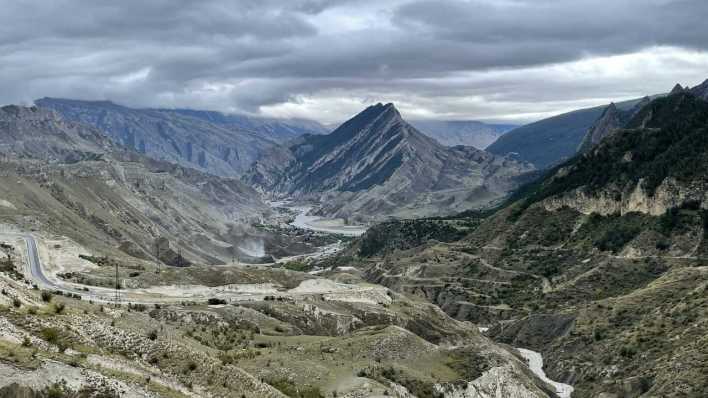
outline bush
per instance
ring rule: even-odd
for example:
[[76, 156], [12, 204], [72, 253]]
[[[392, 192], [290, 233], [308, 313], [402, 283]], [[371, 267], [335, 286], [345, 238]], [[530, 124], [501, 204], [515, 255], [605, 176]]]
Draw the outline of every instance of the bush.
[[54, 311], [56, 314], [60, 314], [64, 313], [66, 306], [64, 303], [59, 302], [54, 304]]
[[41, 297], [42, 301], [47, 302], [51, 302], [53, 294], [49, 291], [42, 291], [41, 293]]
[[636, 348], [632, 346], [625, 346], [620, 349], [620, 355], [626, 358], [631, 358], [635, 356], [637, 352]]
[[298, 261], [289, 261], [283, 265], [284, 268], [289, 270], [302, 272], [306, 272], [311, 271], [314, 267], [313, 265], [306, 263]]
[[59, 330], [55, 328], [45, 328], [41, 330], [40, 334], [44, 340], [50, 343], [55, 344], [59, 342], [60, 338]]
[[158, 334], [157, 330], [153, 330], [148, 333], [148, 338], [153, 341], [157, 340]]
[[22, 304], [20, 300], [17, 298], [13, 298], [12, 303], [14, 308], [20, 308]]
[[208, 300], [208, 304], [211, 305], [222, 305], [227, 303], [226, 300], [217, 298], [209, 298]]

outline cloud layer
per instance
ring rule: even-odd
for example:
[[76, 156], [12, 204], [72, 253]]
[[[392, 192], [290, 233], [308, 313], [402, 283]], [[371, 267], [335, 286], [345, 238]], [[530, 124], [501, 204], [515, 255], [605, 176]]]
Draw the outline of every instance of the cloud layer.
[[675, 83], [696, 84], [708, 77], [708, 32], [701, 19], [708, 14], [708, 2], [700, 0], [478, 0], [460, 1], [428, 0], [244, 0], [229, 2], [213, 0], [126, 0], [118, 2], [103, 0], [12, 0], [3, 4], [0, 22], [0, 103], [28, 103], [42, 95], [86, 99], [108, 99], [134, 106], [202, 108], [286, 117], [308, 117], [329, 123], [342, 120], [374, 101], [396, 101], [406, 116], [413, 118], [488, 119], [524, 122], [571, 109], [666, 91]]

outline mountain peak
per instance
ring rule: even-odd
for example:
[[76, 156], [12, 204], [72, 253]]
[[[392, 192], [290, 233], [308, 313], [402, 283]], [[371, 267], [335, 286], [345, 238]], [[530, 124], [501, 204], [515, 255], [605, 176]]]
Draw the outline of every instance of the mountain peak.
[[370, 106], [362, 112], [362, 114], [368, 111], [372, 111], [377, 117], [386, 113], [389, 112], [391, 116], [395, 117], [402, 118], [400, 113], [393, 103], [388, 103], [384, 104], [380, 102], [375, 105]]
[[678, 93], [684, 92], [685, 90], [678, 82], [673, 88], [670, 93], [670, 95]]

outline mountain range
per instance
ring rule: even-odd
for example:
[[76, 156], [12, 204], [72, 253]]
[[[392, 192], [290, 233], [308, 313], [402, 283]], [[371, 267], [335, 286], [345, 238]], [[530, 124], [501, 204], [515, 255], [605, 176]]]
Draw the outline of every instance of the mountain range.
[[285, 141], [304, 132], [325, 133], [324, 127], [315, 122], [296, 120], [280, 120], [221, 114], [217, 112], [161, 109], [136, 109], [123, 106], [107, 101], [86, 101], [50, 98], [43, 98], [35, 101], [36, 106], [54, 110], [65, 119], [90, 125], [106, 133], [119, 144], [156, 159], [168, 161], [220, 176], [237, 176], [243, 173], [263, 151], [279, 142]]
[[40, 228], [44, 231], [70, 237], [80, 243], [106, 253], [123, 253], [138, 259], [154, 259], [156, 241], [164, 241], [159, 260], [175, 266], [178, 247], [182, 252], [182, 264], [193, 262], [210, 264], [231, 261], [234, 257], [258, 261], [246, 247], [252, 244], [264, 245], [268, 252], [283, 255], [311, 249], [297, 239], [252, 229], [249, 225], [260, 222], [270, 211], [257, 192], [237, 178], [216, 176], [172, 163], [153, 159], [114, 142], [104, 133], [89, 125], [66, 120], [55, 111], [34, 107], [7, 106], [0, 108], [0, 173], [3, 182], [0, 186], [0, 196], [6, 207], [0, 207], [0, 217], [4, 222], [28, 228]]
[[433, 138], [443, 145], [448, 146], [459, 146], [457, 145], [471, 146], [480, 149], [485, 149], [505, 133], [519, 126], [511, 124], [493, 124], [477, 121], [466, 121], [422, 120], [414, 120], [409, 123], [421, 132]]
[[483, 207], [500, 198], [522, 182], [525, 174], [533, 169], [530, 165], [490, 154], [477, 148], [461, 146], [446, 147], [422, 133], [404, 120], [393, 104], [378, 104], [369, 107], [327, 135], [305, 135], [284, 147], [273, 148], [257, 161], [246, 176], [246, 181], [266, 193], [315, 200], [322, 204], [321, 213], [332, 217], [351, 218], [411, 217], [443, 213], [447, 214], [476, 207]]

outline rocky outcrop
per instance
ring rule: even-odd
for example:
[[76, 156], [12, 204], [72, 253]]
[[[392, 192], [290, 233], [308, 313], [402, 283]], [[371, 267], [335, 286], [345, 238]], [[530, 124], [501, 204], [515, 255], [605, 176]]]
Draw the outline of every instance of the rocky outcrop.
[[583, 139], [578, 149], [578, 152], [582, 153], [589, 150], [600, 142], [605, 137], [610, 135], [622, 126], [621, 116], [619, 111], [614, 103], [611, 103], [606, 109], [601, 116], [590, 129]]
[[479, 378], [466, 383], [456, 384], [437, 384], [435, 387], [437, 393], [446, 398], [496, 398], [500, 397], [511, 398], [546, 398], [550, 396], [533, 385], [524, 384], [515, 370], [510, 364], [505, 366], [495, 367], [487, 371]]
[[592, 149], [604, 139], [610, 136], [620, 129], [624, 127], [644, 106], [648, 105], [651, 101], [649, 97], [645, 97], [628, 110], [620, 110], [613, 102], [608, 106], [600, 117], [587, 132], [578, 148], [578, 153], [584, 153]]
[[584, 214], [596, 213], [601, 215], [618, 214], [624, 214], [636, 212], [657, 216], [664, 214], [668, 209], [674, 208], [690, 202], [697, 203], [704, 209], [708, 209], [708, 187], [705, 182], [697, 181], [690, 184], [681, 183], [672, 178], [666, 178], [653, 194], [649, 194], [642, 186], [642, 181], [623, 188], [607, 189], [599, 191], [592, 191], [586, 187], [581, 187], [548, 199], [543, 202], [544, 206], [547, 210], [557, 210], [564, 207], [571, 208]]

